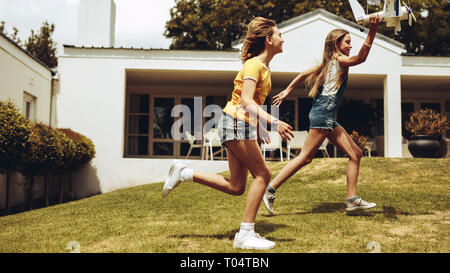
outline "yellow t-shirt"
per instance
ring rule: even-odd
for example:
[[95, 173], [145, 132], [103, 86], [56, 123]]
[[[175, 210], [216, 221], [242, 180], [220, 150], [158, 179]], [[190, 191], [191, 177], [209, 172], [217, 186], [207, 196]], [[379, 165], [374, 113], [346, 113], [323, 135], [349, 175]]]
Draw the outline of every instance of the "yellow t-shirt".
[[258, 105], [262, 105], [271, 89], [271, 74], [269, 69], [259, 58], [255, 57], [246, 61], [234, 80], [234, 90], [232, 94], [232, 99], [227, 104], [223, 110], [226, 114], [248, 123], [251, 125], [256, 127], [258, 122], [257, 118], [249, 115], [249, 113], [245, 111], [243, 106], [240, 104], [240, 100], [242, 92], [243, 80], [248, 79], [254, 80], [257, 83], [255, 93], [253, 99]]

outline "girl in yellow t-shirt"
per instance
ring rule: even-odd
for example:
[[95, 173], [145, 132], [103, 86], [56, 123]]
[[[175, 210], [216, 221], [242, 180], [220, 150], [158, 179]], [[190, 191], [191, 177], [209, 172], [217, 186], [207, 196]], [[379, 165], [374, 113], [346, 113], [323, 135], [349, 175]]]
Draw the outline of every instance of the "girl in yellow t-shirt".
[[275, 55], [282, 52], [283, 39], [274, 21], [260, 17], [257, 17], [250, 22], [241, 54], [241, 58], [244, 63], [243, 67], [234, 80], [234, 90], [231, 99], [223, 110], [223, 114], [219, 121], [217, 129], [221, 138], [222, 145], [226, 146], [231, 177], [229, 179], [220, 175], [198, 172], [188, 168], [178, 161], [173, 162], [163, 188], [163, 198], [182, 181], [193, 181], [213, 188], [232, 195], [241, 195], [245, 192], [248, 170], [255, 179], [249, 189], [240, 230], [234, 237], [234, 247], [250, 249], [268, 249], [274, 247], [275, 243], [264, 238], [255, 233], [254, 228], [255, 219], [265, 190], [271, 178], [271, 172], [264, 160], [256, 138], [265, 143], [270, 143], [267, 131], [260, 124], [259, 120], [265, 123], [277, 127], [280, 134], [284, 139], [289, 139], [292, 134], [292, 128], [287, 124], [277, 119], [264, 111], [261, 107], [271, 89], [269, 63]]

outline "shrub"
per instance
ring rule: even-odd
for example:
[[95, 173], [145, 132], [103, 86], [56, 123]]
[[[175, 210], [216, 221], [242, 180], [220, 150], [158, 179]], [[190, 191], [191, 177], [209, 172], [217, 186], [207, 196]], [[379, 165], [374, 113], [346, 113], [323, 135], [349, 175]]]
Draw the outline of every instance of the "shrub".
[[91, 161], [95, 156], [95, 150], [93, 142], [88, 138], [81, 134], [73, 131], [70, 129], [57, 129], [63, 133], [74, 142], [75, 148], [74, 153], [74, 157], [71, 165], [69, 168], [69, 193], [70, 199], [74, 199], [74, 194], [72, 188], [72, 178], [71, 180], [72, 173]]
[[9, 210], [9, 195], [10, 173], [16, 171], [20, 166], [22, 157], [26, 148], [27, 143], [30, 141], [31, 133], [31, 127], [30, 123], [19, 111], [15, 104], [11, 101], [0, 101], [0, 171], [6, 172], [6, 195], [5, 206], [6, 210]]
[[55, 171], [59, 178], [60, 191], [59, 198], [59, 203], [62, 203], [63, 199], [63, 193], [64, 189], [63, 184], [63, 175], [68, 172], [69, 172], [73, 162], [75, 158], [75, 154], [76, 146], [73, 140], [65, 135], [65, 134], [58, 129], [55, 129], [54, 131], [61, 148], [62, 156], [58, 162], [56, 162]]
[[33, 190], [34, 180], [36, 176], [40, 175], [44, 175], [45, 171], [46, 156], [47, 156], [44, 152], [43, 142], [41, 141], [41, 137], [40, 132], [34, 123], [31, 127], [30, 141], [27, 143], [22, 159], [22, 163], [20, 168], [20, 172], [24, 175], [28, 181], [25, 188], [25, 196], [30, 208], [32, 208], [33, 196]]
[[41, 144], [40, 151], [43, 156], [43, 172], [45, 180], [45, 186], [44, 193], [45, 205], [48, 206], [49, 204], [48, 196], [49, 188], [49, 175], [55, 172], [55, 171], [59, 162], [63, 156], [63, 152], [60, 144], [56, 135], [56, 131], [49, 126], [37, 121], [34, 126], [38, 135], [39, 135]]
[[91, 161], [95, 156], [95, 148], [93, 143], [90, 139], [85, 136], [70, 129], [57, 129], [63, 133], [74, 142], [75, 146], [75, 152], [74, 159], [72, 163], [71, 170], [77, 170], [83, 166]]

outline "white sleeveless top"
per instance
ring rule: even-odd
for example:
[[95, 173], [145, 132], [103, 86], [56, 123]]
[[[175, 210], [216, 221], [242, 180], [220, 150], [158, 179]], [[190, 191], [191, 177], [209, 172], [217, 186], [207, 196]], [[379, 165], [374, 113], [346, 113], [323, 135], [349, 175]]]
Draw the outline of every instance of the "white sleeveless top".
[[339, 60], [333, 59], [330, 63], [328, 70], [326, 74], [322, 92], [323, 93], [320, 94], [329, 96], [330, 95], [334, 96], [336, 95], [338, 91], [340, 86], [338, 85], [339, 79], [339, 75], [342, 69], [339, 64]]

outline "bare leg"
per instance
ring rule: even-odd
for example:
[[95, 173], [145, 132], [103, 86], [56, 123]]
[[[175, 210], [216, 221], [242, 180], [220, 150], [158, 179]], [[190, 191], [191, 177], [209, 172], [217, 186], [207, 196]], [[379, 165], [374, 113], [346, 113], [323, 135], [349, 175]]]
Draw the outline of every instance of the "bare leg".
[[202, 184], [232, 195], [240, 195], [244, 193], [248, 172], [249, 169], [254, 178], [247, 195], [246, 203], [242, 222], [247, 223], [254, 223], [264, 192], [271, 177], [271, 172], [265, 162], [258, 144], [253, 140], [245, 140], [241, 141], [231, 141], [227, 142], [227, 152], [229, 156], [229, 163], [231, 178], [228, 179], [220, 175], [198, 172], [194, 171], [194, 182]]
[[193, 181], [199, 183], [232, 195], [242, 195], [244, 192], [248, 174], [248, 170], [245, 164], [241, 162], [232, 150], [227, 148], [228, 160], [231, 177], [228, 179], [221, 175], [200, 172], [194, 171]]
[[355, 196], [357, 193], [357, 183], [359, 174], [360, 160], [362, 156], [362, 151], [352, 139], [341, 125], [340, 127], [335, 128], [332, 133], [328, 136], [329, 140], [336, 146], [343, 151], [348, 155], [350, 159], [348, 163], [347, 171], [346, 175], [347, 183], [347, 197], [349, 198]]
[[240, 162], [245, 162], [245, 164], [252, 174], [254, 179], [249, 189], [246, 200], [242, 223], [254, 223], [258, 209], [261, 203], [264, 192], [271, 177], [271, 172], [264, 160], [259, 146], [255, 140], [245, 140], [243, 141], [232, 141], [227, 143], [228, 148], [239, 158]]
[[280, 172], [270, 183], [271, 187], [275, 189], [279, 187], [289, 178], [296, 173], [299, 169], [308, 164], [312, 161], [318, 149], [322, 143], [324, 139], [328, 136], [330, 130], [322, 129], [310, 129], [310, 130], [305, 141], [304, 147], [301, 149], [301, 153], [296, 157], [292, 160], [287, 163]]

